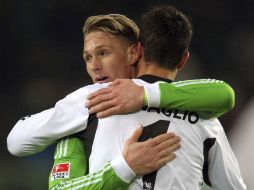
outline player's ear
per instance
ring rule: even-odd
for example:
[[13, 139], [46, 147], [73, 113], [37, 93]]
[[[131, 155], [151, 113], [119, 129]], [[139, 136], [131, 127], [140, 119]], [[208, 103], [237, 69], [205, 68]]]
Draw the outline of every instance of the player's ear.
[[141, 59], [141, 58], [143, 54], [143, 47], [139, 41], [137, 44], [138, 56], [140, 57], [137, 59]]
[[183, 68], [189, 58], [189, 53], [187, 50], [183, 55], [181, 59], [177, 65], [177, 69], [179, 70]]
[[135, 43], [130, 46], [128, 50], [128, 60], [131, 66], [132, 65], [133, 65], [137, 63], [137, 62], [140, 58], [140, 43], [138, 42], [139, 43]]

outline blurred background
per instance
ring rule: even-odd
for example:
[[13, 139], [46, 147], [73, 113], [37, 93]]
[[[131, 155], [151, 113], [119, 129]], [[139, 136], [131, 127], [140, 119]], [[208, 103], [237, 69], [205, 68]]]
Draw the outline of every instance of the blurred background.
[[0, 190], [43, 190], [47, 189], [48, 176], [53, 160], [53, 145], [41, 153], [33, 156], [23, 158], [15, 157], [9, 154], [6, 147], [6, 137], [16, 122], [22, 117], [52, 107], [56, 101], [73, 91], [91, 82], [86, 72], [82, 58], [82, 48], [83, 42], [82, 29], [85, 19], [89, 16], [98, 14], [121, 13], [131, 18], [139, 24], [142, 13], [154, 6], [160, 4], [169, 4], [184, 12], [192, 21], [194, 28], [194, 33], [191, 48], [191, 58], [183, 72], [179, 74], [178, 80], [200, 78], [214, 78], [226, 81], [234, 88], [236, 95], [236, 104], [234, 109], [220, 118], [237, 157], [244, 179], [250, 190], [254, 188], [253, 157], [254, 135], [254, 87], [253, 83], [254, 61], [254, 2], [250, 0], [233, 0], [229, 1], [223, 0], [198, 0], [194, 1], [182, 0], [167, 1], [157, 0], [112, 0], [108, 1], [98, 0], [43, 0], [39, 1], [31, 0], [0, 0], [0, 64], [1, 101], [0, 116], [1, 125], [0, 164], [1, 171], [0, 178]]

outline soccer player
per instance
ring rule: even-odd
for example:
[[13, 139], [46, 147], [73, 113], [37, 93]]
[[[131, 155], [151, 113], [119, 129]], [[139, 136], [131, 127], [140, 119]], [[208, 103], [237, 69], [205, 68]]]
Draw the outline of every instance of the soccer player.
[[[85, 156], [84, 148], [79, 151], [75, 151], [75, 153], [71, 153], [63, 157], [55, 156], [55, 160], [54, 167], [51, 173], [49, 181], [50, 187], [55, 187], [62, 188], [66, 189], [75, 187], [86, 188], [98, 188], [99, 183], [92, 184], [93, 181], [98, 181], [98, 178], [95, 177], [91, 180], [87, 180], [87, 176], [83, 176], [82, 175], [86, 168], [84, 167], [80, 167], [85, 161], [84, 157], [80, 160], [80, 156]], [[92, 35], [92, 39], [89, 35], [92, 31], [106, 30], [107, 32], [115, 34], [118, 31], [112, 32], [107, 31], [109, 26], [105, 27], [105, 23], [112, 22], [112, 20], [108, 18], [108, 15], [104, 16], [99, 16], [91, 17], [88, 19], [84, 28], [86, 39], [88, 39], [85, 44], [85, 51], [84, 58], [86, 61], [88, 70], [94, 81], [97, 82], [96, 72], [106, 72], [102, 69], [100, 69], [99, 61], [94, 61], [91, 63], [90, 58], [96, 55], [93, 54], [97, 48], [101, 46], [106, 46], [102, 43], [105, 36], [96, 34], [97, 36]], [[59, 166], [59, 163], [66, 163], [66, 162], [79, 167], [72, 168], [73, 174], [68, 180], [65, 178], [55, 178], [57, 172], [56, 172], [54, 168]], [[60, 148], [68, 139], [69, 143], [70, 149], [74, 149], [75, 145], [78, 146], [74, 142], [80, 140], [76, 139], [74, 140], [71, 138], [65, 139], [58, 143], [57, 148], [56, 155], [59, 155]], [[221, 88], [224, 83], [217, 81], [219, 83], [211, 83], [208, 85], [205, 83], [209, 83], [209, 80], [205, 80], [201, 81], [196, 81], [206, 85], [199, 86], [208, 89], [212, 87], [217, 89], [217, 87]], [[128, 183], [124, 183], [120, 184], [121, 180], [118, 180], [117, 186], [120, 188], [127, 187]], [[200, 106], [200, 110], [202, 110], [204, 114], [206, 109], [207, 113], [211, 112], [212, 108], [205, 109]], [[219, 109], [213, 105], [215, 107], [214, 111], [213, 116], [220, 113], [215, 110], [215, 109]], [[116, 185], [112, 187], [106, 186], [106, 189], [116, 189]], [[177, 87], [170, 85], [169, 88], [178, 90]], [[110, 69], [112, 72], [112, 66], [108, 65], [105, 69]], [[215, 103], [220, 103], [224, 96], [220, 96], [221, 100]], [[201, 89], [200, 96], [202, 96], [203, 92]], [[192, 97], [187, 97], [186, 102]], [[190, 95], [194, 97], [197, 95], [195, 94]], [[109, 37], [113, 40], [113, 35]], [[191, 106], [187, 102], [186, 106]], [[115, 19], [117, 18], [117, 15], [114, 15]], [[111, 176], [111, 181], [113, 180], [113, 176]], [[113, 60], [118, 60], [120, 63], [119, 58]], [[196, 109], [195, 106], [191, 108]], [[73, 141], [73, 146], [71, 142], [69, 141]], [[86, 184], [91, 184], [94, 186], [88, 185]], [[79, 145], [78, 148], [83, 146]], [[102, 53], [108, 53], [107, 51]], [[85, 144], [89, 144], [87, 141]], [[105, 174], [102, 171], [101, 174]], [[79, 178], [76, 176], [82, 176]], [[85, 139], [89, 137], [83, 138]], [[108, 38], [105, 39], [108, 40]]]
[[[9, 149], [16, 150], [20, 148], [26, 148], [19, 152], [25, 151], [22, 153], [33, 153], [41, 150], [53, 142], [57, 139], [70, 134], [81, 130], [85, 128], [87, 123], [88, 117], [87, 109], [83, 105], [86, 98], [87, 94], [107, 85], [102, 85], [96, 84], [96, 85], [84, 88], [77, 91], [68, 96], [64, 99], [56, 104], [56, 107], [46, 111], [42, 112], [24, 120], [20, 121], [14, 128], [8, 139], [9, 139]], [[101, 76], [93, 77], [94, 81], [100, 82], [104, 82], [108, 80], [113, 80], [118, 72], [115, 73], [113, 72], [120, 68], [113, 67], [105, 77], [105, 71], [101, 70], [101, 68], [95, 67], [94, 70], [98, 72]], [[99, 59], [103, 59], [108, 58], [107, 56], [112, 56], [112, 51], [105, 51], [102, 47], [95, 49], [94, 53], [94, 57], [88, 54], [87, 61], [88, 63], [90, 58], [96, 58], [99, 64]], [[10, 146], [13, 145], [10, 140], [14, 139], [17, 130], [22, 131], [23, 135], [20, 139], [15, 139], [14, 141], [22, 143], [20, 147]], [[106, 35], [109, 41], [120, 40], [119, 37], [122, 37], [124, 33], [120, 33], [120, 36], [118, 36], [113, 33], [113, 36], [110, 32]], [[128, 57], [127, 61], [134, 63], [135, 59], [131, 60], [135, 54], [135, 52], [130, 51], [129, 55], [131, 59]], [[100, 39], [105, 36], [105, 32], [101, 28], [100, 32], [103, 31], [102, 33], [103, 35], [94, 36], [94, 39]], [[33, 132], [28, 135], [24, 136], [28, 131], [30, 126], [33, 126]], [[216, 83], [218, 88], [221, 89], [222, 85], [225, 87], [225, 83]], [[121, 49], [119, 45], [118, 48], [113, 49], [113, 56], [115, 56], [115, 51]], [[129, 71], [130, 69], [125, 65], [124, 71]], [[128, 47], [131, 45], [122, 42], [121, 40], [123, 46], [124, 45]], [[189, 119], [189, 114], [184, 117], [191, 120], [191, 115]], [[174, 112], [174, 114], [177, 118], [178, 113]], [[95, 28], [94, 31], [90, 34], [96, 33]], [[186, 92], [186, 89], [183, 89], [183, 92]], [[87, 43], [85, 40], [85, 45]], [[213, 110], [212, 108], [209, 111]], [[117, 64], [120, 62], [116, 62]], [[124, 70], [120, 70], [121, 72]], [[74, 123], [71, 121], [75, 121]], [[148, 84], [145, 85], [149, 86]], [[189, 113], [193, 114], [192, 112]]]
[[[182, 148], [177, 152], [177, 159], [161, 168], [157, 171], [142, 177], [142, 179], [137, 179], [130, 185], [129, 189], [149, 189], [162, 190], [175, 188], [178, 189], [200, 189], [204, 182], [209, 186], [215, 189], [228, 190], [232, 190], [247, 189], [241, 177], [237, 161], [230, 147], [225, 134], [221, 125], [216, 118], [206, 119], [201, 119], [198, 114], [194, 112], [184, 111], [181, 114], [176, 110], [148, 107], [140, 111], [126, 115], [116, 115], [102, 119], [98, 126], [95, 137], [91, 156], [89, 161], [91, 171], [96, 171], [107, 160], [109, 160], [121, 153], [121, 144], [131, 131], [135, 129], [130, 130], [130, 126], [135, 126], [136, 122], [144, 124], [144, 132], [140, 139], [141, 141], [155, 136], [158, 130], [165, 131], [173, 131], [181, 137], [182, 141]], [[144, 48], [142, 58], [139, 63], [138, 68], [138, 77], [149, 82], [168, 81], [174, 79], [178, 71], [185, 63], [188, 58], [188, 49], [192, 33], [192, 28], [187, 18], [182, 13], [171, 7], [166, 6], [162, 7], [158, 7], [145, 14], [142, 20], [141, 41]], [[110, 143], [112, 151], [101, 151]], [[144, 81], [138, 80], [134, 80], [137, 84], [145, 86]], [[154, 88], [157, 88], [155, 82]]]

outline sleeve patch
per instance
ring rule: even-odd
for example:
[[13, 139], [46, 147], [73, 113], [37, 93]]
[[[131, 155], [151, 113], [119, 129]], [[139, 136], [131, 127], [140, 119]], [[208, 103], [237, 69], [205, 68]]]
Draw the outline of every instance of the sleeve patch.
[[70, 167], [71, 167], [69, 162], [67, 163], [60, 163], [54, 166], [52, 170], [51, 177], [51, 181], [58, 179], [65, 179], [70, 177]]

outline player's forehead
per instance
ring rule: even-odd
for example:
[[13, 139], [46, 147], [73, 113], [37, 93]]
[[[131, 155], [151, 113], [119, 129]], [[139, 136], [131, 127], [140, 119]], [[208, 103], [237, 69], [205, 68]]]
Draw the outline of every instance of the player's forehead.
[[84, 39], [84, 52], [88, 52], [93, 50], [105, 47], [114, 49], [115, 48], [126, 48], [128, 45], [128, 41], [119, 36], [102, 31], [95, 31], [87, 34]]

